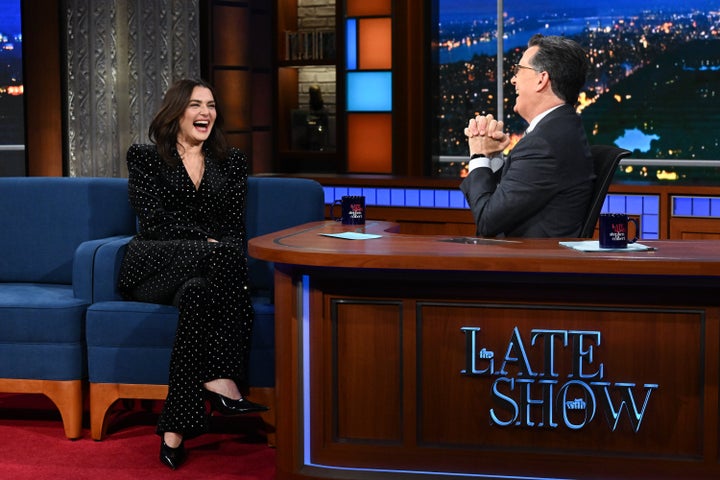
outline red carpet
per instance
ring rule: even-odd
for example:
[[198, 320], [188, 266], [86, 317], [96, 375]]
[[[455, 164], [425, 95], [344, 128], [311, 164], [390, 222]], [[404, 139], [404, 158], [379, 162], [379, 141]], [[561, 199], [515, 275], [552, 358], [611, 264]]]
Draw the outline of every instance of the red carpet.
[[143, 409], [139, 402], [127, 406], [119, 402], [113, 410], [108, 434], [103, 441], [97, 442], [92, 440], [86, 423], [83, 438], [71, 442], [65, 437], [59, 415], [48, 399], [41, 395], [20, 395], [0, 394], [0, 478], [15, 480], [118, 480], [157, 479], [270, 480], [275, 478], [275, 451], [266, 445], [266, 439], [258, 430], [262, 423], [255, 417], [212, 417], [210, 433], [185, 442], [189, 454], [187, 462], [174, 472], [160, 463], [158, 458], [160, 437], [155, 434], [156, 405], [150, 404], [150, 411]]

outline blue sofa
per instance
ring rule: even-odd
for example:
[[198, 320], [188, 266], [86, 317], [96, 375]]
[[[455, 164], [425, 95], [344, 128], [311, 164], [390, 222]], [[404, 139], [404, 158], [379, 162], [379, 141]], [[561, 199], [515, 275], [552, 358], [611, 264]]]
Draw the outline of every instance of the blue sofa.
[[128, 203], [127, 181], [123, 179], [36, 177], [0, 178], [0, 321], [0, 392], [44, 394], [52, 400], [61, 414], [66, 436], [72, 440], [82, 435], [83, 386], [86, 376], [85, 313], [93, 298], [92, 276], [97, 249], [105, 242], [135, 231], [135, 217]]
[[[166, 395], [170, 353], [178, 318], [176, 307], [122, 300], [116, 289], [120, 263], [130, 237], [106, 242], [97, 249], [93, 270], [93, 304], [87, 309], [86, 330], [88, 370], [90, 389], [90, 416], [91, 438], [101, 440], [106, 434], [109, 407], [118, 399], [164, 399]], [[309, 179], [264, 177], [249, 177], [246, 216], [247, 233], [249, 238], [324, 218], [324, 195], [320, 184]], [[275, 403], [273, 268], [272, 264], [249, 257], [249, 265], [253, 303], [256, 315], [251, 346], [249, 380], [250, 388], [249, 397], [256, 402], [269, 405], [271, 410], [262, 414], [269, 442], [273, 442]]]

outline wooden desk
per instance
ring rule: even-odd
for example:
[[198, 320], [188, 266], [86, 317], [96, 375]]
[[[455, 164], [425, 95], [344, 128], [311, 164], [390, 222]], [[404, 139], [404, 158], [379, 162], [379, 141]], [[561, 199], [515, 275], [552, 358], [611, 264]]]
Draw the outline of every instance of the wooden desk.
[[[372, 222], [358, 229], [320, 221], [250, 240], [249, 255], [275, 262], [276, 310], [277, 478], [282, 479], [329, 478], [459, 478], [468, 474], [576, 478], [718, 478], [720, 474], [720, 430], [718, 386], [720, 370], [720, 245], [713, 241], [643, 241], [655, 251], [583, 253], [559, 245], [557, 240], [488, 241], [476, 244], [447, 242], [452, 237], [400, 235], [390, 223]], [[354, 230], [383, 235], [372, 240], [347, 240], [319, 235]]]

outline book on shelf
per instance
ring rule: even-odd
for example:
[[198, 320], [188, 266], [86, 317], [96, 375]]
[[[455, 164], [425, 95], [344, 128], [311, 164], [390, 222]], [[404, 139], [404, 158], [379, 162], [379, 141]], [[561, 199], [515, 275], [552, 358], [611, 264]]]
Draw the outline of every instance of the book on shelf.
[[309, 30], [305, 31], [285, 31], [285, 61], [334, 61], [336, 54], [336, 38], [334, 30]]

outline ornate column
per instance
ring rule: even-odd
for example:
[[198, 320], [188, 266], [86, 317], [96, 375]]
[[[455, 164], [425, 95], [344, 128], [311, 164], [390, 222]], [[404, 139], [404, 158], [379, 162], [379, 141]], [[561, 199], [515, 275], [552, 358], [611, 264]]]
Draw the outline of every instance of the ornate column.
[[65, 0], [63, 5], [67, 28], [65, 33], [67, 102], [66, 117], [68, 141], [67, 146], [68, 170], [69, 176], [96, 176], [113, 177], [126, 176], [125, 153], [131, 143], [148, 142], [147, 129], [164, 93], [172, 82], [183, 77], [196, 78], [200, 76], [199, 17], [197, 0]]

